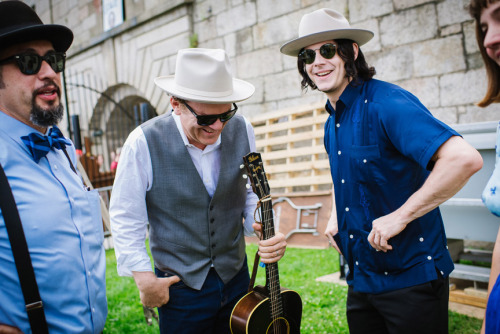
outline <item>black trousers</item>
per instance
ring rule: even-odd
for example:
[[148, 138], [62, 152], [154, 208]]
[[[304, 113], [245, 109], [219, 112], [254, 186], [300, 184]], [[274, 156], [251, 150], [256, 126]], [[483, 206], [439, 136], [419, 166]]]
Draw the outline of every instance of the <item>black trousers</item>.
[[347, 317], [350, 334], [362, 334], [366, 333], [375, 334], [422, 334], [426, 333], [441, 334], [448, 334], [448, 311], [449, 289], [449, 279], [438, 274], [438, 279], [427, 283], [381, 294], [370, 294], [355, 292], [351, 286], [348, 290], [347, 305]]

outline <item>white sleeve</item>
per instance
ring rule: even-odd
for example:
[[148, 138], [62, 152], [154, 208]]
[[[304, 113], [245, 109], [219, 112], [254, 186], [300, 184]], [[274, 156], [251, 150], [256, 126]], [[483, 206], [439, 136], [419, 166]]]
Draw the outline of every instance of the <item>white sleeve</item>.
[[[247, 191], [247, 197], [244, 215], [244, 224], [245, 236], [255, 236], [254, 230], [252, 226], [254, 222], [254, 213], [257, 205], [258, 197], [253, 191], [251, 187]], [[248, 138], [249, 143], [251, 152], [255, 152], [256, 150], [255, 136], [253, 128], [250, 122], [244, 117], [246, 123]], [[248, 181], [249, 186], [251, 181]]]
[[148, 220], [145, 195], [152, 185], [152, 165], [147, 142], [142, 129], [138, 126], [128, 137], [121, 151], [110, 201], [110, 209], [111, 229], [117, 263], [117, 268], [119, 276], [132, 276], [132, 271], [152, 271], [151, 262], [145, 244]]

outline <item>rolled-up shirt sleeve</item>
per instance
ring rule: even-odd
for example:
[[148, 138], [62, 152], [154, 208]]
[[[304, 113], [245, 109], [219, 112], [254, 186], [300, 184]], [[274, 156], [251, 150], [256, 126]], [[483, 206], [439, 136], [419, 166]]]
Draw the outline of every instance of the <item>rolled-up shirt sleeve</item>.
[[148, 221], [146, 203], [146, 192], [150, 189], [152, 182], [152, 170], [150, 156], [145, 136], [140, 126], [130, 134], [122, 148], [114, 183], [110, 203], [110, 210], [111, 228], [117, 264], [117, 271], [120, 276], [132, 276], [132, 271], [152, 271], [151, 261], [147, 251], [145, 242], [147, 235], [147, 229]]

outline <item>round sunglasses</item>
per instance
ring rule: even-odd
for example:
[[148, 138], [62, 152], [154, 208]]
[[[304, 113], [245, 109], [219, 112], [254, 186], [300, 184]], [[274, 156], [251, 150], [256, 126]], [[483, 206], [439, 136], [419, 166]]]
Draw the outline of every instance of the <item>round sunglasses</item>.
[[332, 43], [328, 43], [323, 45], [318, 49], [305, 49], [301, 51], [298, 55], [298, 56], [303, 62], [307, 64], [311, 64], [315, 61], [316, 55], [316, 50], [319, 50], [321, 56], [326, 59], [332, 59], [335, 55], [337, 50], [337, 46]]
[[197, 124], [201, 126], [206, 126], [214, 124], [218, 118], [223, 123], [228, 121], [229, 120], [234, 116], [238, 109], [237, 105], [233, 102], [234, 109], [232, 109], [224, 113], [213, 115], [198, 115], [187, 103], [183, 101], [182, 103], [186, 106], [189, 111], [195, 116], [197, 120]]
[[66, 54], [61, 52], [51, 52], [51, 53], [41, 56], [37, 54], [26, 54], [14, 55], [4, 59], [0, 60], [0, 64], [14, 61], [17, 65], [22, 74], [28, 75], [32, 75], [37, 74], [40, 70], [42, 65], [42, 61], [46, 61], [54, 71], [54, 72], [59, 73], [63, 71], [65, 67]]

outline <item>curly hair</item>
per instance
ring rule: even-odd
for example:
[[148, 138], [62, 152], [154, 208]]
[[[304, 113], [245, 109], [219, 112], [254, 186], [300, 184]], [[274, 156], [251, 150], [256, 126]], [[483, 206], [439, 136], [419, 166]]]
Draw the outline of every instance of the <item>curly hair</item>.
[[[368, 65], [360, 48], [358, 52], [358, 57], [354, 60], [354, 49], [353, 45], [354, 41], [346, 39], [335, 40], [338, 54], [345, 64], [346, 75], [349, 81], [356, 85], [361, 83], [361, 81], [366, 81], [372, 78], [376, 73], [375, 68]], [[298, 70], [302, 78], [301, 84], [302, 90], [306, 90], [309, 87], [314, 90], [318, 88], [309, 77], [306, 70], [306, 64], [298, 56], [297, 64]]]
[[499, 0], [471, 0], [468, 9], [471, 16], [475, 19], [476, 31], [476, 37], [479, 49], [484, 62], [488, 80], [488, 85], [486, 94], [481, 101], [476, 104], [481, 107], [485, 107], [493, 103], [500, 102], [500, 66], [488, 56], [484, 44], [485, 34], [481, 28], [480, 18], [483, 10], [493, 3], [497, 2]]

